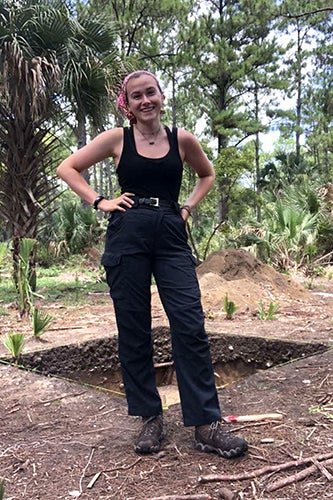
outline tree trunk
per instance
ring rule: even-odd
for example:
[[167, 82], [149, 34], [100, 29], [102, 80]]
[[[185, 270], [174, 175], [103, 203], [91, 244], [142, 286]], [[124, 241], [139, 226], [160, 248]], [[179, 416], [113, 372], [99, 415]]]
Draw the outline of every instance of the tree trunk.
[[[86, 117], [84, 113], [85, 112], [79, 111], [77, 115], [77, 127], [76, 132], [78, 144], [78, 149], [80, 149], [86, 145], [87, 143], [86, 119]], [[88, 169], [85, 169], [81, 174], [85, 181], [90, 185], [90, 173]], [[90, 205], [84, 200], [81, 200], [82, 206], [86, 208]]]
[[300, 140], [301, 135], [302, 103], [302, 52], [301, 37], [300, 28], [298, 25], [297, 30], [297, 55], [296, 53], [297, 61], [296, 77], [297, 79], [297, 88], [296, 111], [296, 122], [295, 141], [296, 166], [300, 166], [300, 153], [301, 149]]
[[[256, 216], [259, 223], [261, 222], [261, 210], [260, 197], [261, 193], [260, 180], [260, 150], [259, 131], [255, 135], [255, 191], [257, 196], [256, 207]], [[259, 122], [259, 106], [258, 89], [258, 85], [255, 80], [255, 91], [254, 95], [255, 101], [255, 118], [258, 124]]]

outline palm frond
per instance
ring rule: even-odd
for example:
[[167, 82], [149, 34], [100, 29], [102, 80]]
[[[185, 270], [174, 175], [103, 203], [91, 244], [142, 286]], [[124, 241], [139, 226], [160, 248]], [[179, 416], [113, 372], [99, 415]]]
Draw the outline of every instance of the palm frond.
[[20, 356], [23, 350], [24, 345], [25, 341], [25, 335], [22, 333], [14, 333], [10, 332], [5, 335], [5, 336], [3, 340], [3, 343], [6, 348], [10, 353], [15, 360], [17, 360]]
[[51, 322], [53, 320], [53, 316], [46, 313], [39, 311], [35, 306], [32, 311], [32, 325], [33, 333], [34, 337], [39, 338], [45, 331], [47, 327]]

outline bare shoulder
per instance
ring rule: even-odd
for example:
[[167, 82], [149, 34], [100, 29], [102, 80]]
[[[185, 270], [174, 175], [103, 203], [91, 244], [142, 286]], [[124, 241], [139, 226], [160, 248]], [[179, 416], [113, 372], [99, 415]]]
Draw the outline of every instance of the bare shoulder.
[[202, 172], [203, 171], [210, 171], [212, 167], [209, 160], [206, 155], [198, 139], [190, 132], [184, 129], [178, 129], [178, 138], [179, 150], [182, 157], [183, 161], [187, 162], [194, 170]]
[[181, 151], [183, 151], [186, 157], [191, 153], [197, 154], [199, 151], [203, 153], [201, 144], [200, 143], [198, 139], [190, 132], [184, 129], [178, 129], [178, 143]]
[[119, 151], [119, 147], [121, 147], [123, 140], [123, 128], [118, 127], [103, 132], [94, 138], [91, 143], [94, 146], [98, 146], [108, 151], [109, 156], [117, 156]]
[[177, 129], [178, 140], [179, 144], [180, 144], [183, 146], [190, 145], [194, 143], [198, 142], [197, 138], [191, 133], [188, 131], [184, 129], [180, 128]]
[[116, 160], [120, 157], [123, 145], [123, 128], [113, 128], [105, 131], [96, 136], [85, 148], [85, 154], [90, 154], [95, 157], [95, 160], [100, 161], [108, 157], [112, 157]]
[[82, 171], [107, 158], [111, 157], [115, 159], [116, 164], [122, 152], [123, 140], [123, 128], [115, 128], [103, 132], [99, 134], [86, 145], [79, 149], [68, 158], [68, 161], [72, 167], [79, 171]]

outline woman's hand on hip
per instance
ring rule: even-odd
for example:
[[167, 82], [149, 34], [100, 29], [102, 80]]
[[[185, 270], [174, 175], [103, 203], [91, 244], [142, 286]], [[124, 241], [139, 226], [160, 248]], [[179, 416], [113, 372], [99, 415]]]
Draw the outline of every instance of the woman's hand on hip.
[[124, 212], [134, 204], [134, 200], [132, 198], [136, 194], [132, 193], [125, 192], [120, 196], [116, 198], [112, 199], [103, 199], [98, 205], [98, 209], [103, 210], [101, 211], [108, 212], [119, 211]]

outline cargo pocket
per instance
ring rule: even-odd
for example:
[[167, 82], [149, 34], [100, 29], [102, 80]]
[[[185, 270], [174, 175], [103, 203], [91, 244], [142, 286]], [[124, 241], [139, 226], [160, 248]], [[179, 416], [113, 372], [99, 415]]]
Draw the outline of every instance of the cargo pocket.
[[121, 299], [123, 295], [123, 281], [121, 278], [122, 272], [121, 267], [121, 255], [116, 255], [106, 252], [102, 255], [102, 265], [104, 266], [106, 274], [106, 280], [110, 290], [110, 295], [112, 299]]

